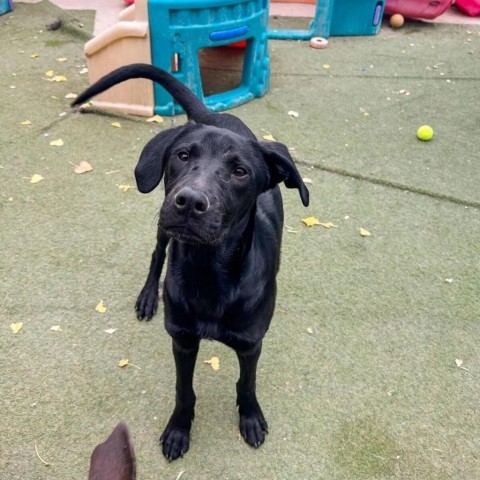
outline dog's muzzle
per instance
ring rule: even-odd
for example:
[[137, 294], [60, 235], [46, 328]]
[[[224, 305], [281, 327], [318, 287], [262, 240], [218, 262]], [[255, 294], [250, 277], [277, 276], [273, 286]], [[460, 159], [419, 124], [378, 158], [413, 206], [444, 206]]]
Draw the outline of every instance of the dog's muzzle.
[[210, 202], [207, 196], [204, 192], [188, 187], [184, 187], [177, 192], [174, 198], [175, 206], [179, 213], [188, 217], [192, 216], [195, 217], [199, 217], [208, 211], [210, 207]]
[[213, 245], [219, 242], [224, 236], [224, 232], [221, 227], [222, 217], [217, 208], [213, 207], [208, 197], [203, 191], [195, 189], [191, 187], [183, 187], [171, 197], [166, 199], [161, 210], [160, 221], [160, 226], [167, 234], [176, 239], [183, 242], [200, 244]]

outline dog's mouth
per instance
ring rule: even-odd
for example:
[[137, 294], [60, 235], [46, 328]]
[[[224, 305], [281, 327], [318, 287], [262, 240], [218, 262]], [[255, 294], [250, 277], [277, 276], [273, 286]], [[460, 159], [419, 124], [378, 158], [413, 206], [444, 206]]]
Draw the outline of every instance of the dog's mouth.
[[215, 236], [196, 232], [184, 226], [172, 225], [161, 225], [162, 230], [169, 236], [174, 239], [185, 243], [195, 244], [202, 245], [214, 245], [220, 242], [222, 238]]

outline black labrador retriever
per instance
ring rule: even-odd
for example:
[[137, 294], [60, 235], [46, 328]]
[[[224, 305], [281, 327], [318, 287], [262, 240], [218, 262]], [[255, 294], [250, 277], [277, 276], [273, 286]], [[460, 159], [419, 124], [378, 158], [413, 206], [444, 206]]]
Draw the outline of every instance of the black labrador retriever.
[[275, 142], [258, 141], [250, 129], [239, 119], [229, 114], [213, 114], [189, 89], [167, 72], [147, 64], [134, 64], [118, 69], [102, 78], [78, 97], [72, 105], [80, 105], [95, 95], [121, 82], [135, 78], [147, 78], [162, 85], [186, 111], [189, 120], [187, 124], [163, 131], [148, 142], [141, 154], [135, 173], [138, 188], [143, 194], [152, 191], [164, 176], [165, 196], [160, 212], [156, 247], [153, 253], [149, 274], [135, 306], [139, 320], [150, 320], [158, 307], [159, 280], [169, 244], [168, 266], [163, 286], [165, 327], [173, 340], [173, 351], [176, 367], [176, 399], [174, 411], [160, 439], [165, 457], [172, 461], [187, 452], [196, 399], [192, 384], [200, 339], [215, 339], [234, 349], [239, 359], [240, 375], [236, 386], [241, 435], [250, 446], [258, 447], [264, 442], [267, 424], [256, 396], [256, 372], [263, 339], [273, 315], [276, 296], [276, 276], [279, 266], [283, 221], [282, 200], [278, 184], [284, 182], [288, 188], [298, 188], [303, 205], [308, 206], [309, 193], [285, 145]]

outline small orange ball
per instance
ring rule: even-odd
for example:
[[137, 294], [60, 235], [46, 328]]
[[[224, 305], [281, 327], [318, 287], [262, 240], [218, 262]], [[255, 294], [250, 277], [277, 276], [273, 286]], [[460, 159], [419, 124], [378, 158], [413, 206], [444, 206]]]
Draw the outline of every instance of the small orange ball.
[[395, 14], [390, 17], [390, 26], [393, 28], [400, 28], [404, 25], [405, 21], [403, 16], [400, 14]]

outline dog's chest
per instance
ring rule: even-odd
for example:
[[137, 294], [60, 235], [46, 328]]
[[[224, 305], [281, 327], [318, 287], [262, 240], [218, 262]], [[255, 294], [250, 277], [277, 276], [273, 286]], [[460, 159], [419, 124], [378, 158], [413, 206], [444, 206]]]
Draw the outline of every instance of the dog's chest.
[[191, 275], [192, 270], [182, 276], [182, 293], [186, 304], [190, 312], [197, 318], [206, 322], [219, 321], [224, 317], [237, 297], [237, 285], [230, 276], [228, 272], [222, 272], [214, 271], [209, 268], [202, 268], [197, 270], [197, 275]]
[[208, 338], [221, 340], [224, 335], [239, 328], [245, 306], [243, 297], [241, 293], [241, 284], [233, 273], [219, 268], [216, 264], [211, 265], [207, 264], [193, 264], [184, 259], [182, 264], [169, 265], [166, 280], [166, 286], [175, 323], [183, 328], [189, 330], [200, 338]]

